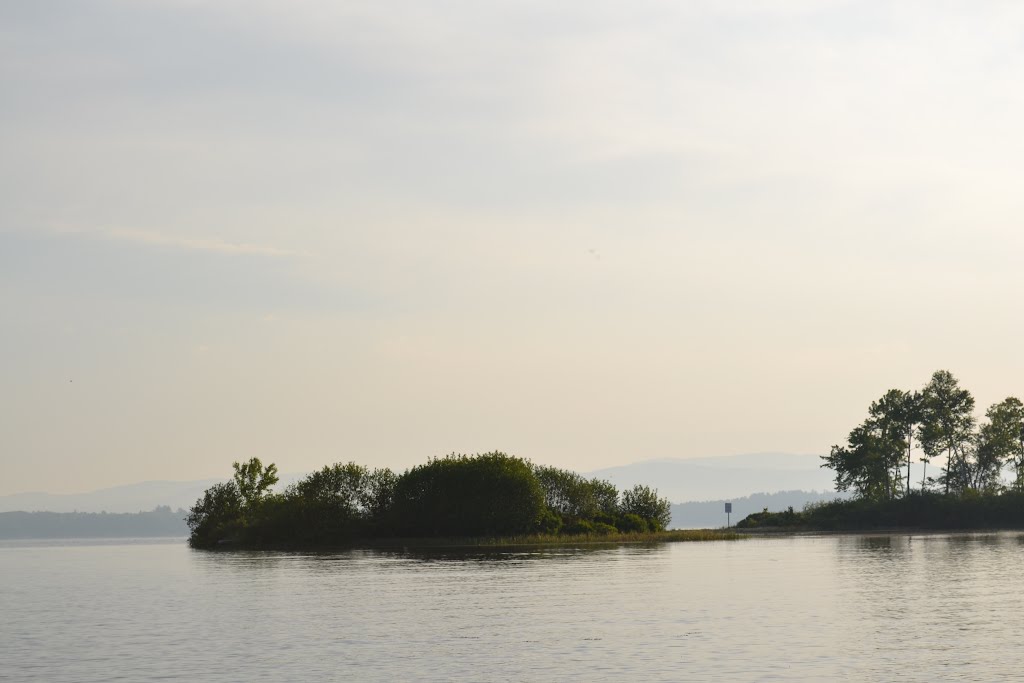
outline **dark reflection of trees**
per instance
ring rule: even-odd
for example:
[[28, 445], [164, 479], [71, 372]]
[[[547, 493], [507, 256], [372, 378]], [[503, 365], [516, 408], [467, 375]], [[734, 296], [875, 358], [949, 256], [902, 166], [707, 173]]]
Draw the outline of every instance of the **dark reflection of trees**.
[[891, 536], [883, 536], [879, 537], [871, 536], [866, 536], [858, 539], [857, 545], [860, 549], [869, 551], [882, 550], [891, 551], [893, 548], [893, 540]]
[[912, 537], [907, 535], [890, 535], [855, 535], [839, 537], [840, 551], [839, 556], [840, 561], [852, 561], [860, 562], [864, 559], [852, 557], [858, 553], [865, 553], [871, 556], [872, 561], [901, 561], [906, 560], [912, 548]]
[[983, 533], [981, 534], [959, 534], [949, 535], [944, 537], [945, 542], [950, 546], [956, 548], [961, 547], [965, 548], [979, 545], [986, 546], [999, 546], [1005, 541], [999, 533]]
[[893, 553], [897, 553], [906, 552], [907, 546], [904, 538], [895, 539], [891, 536], [869, 536], [859, 537], [857, 543], [858, 549], [869, 552], [879, 552], [887, 557], [891, 557]]
[[926, 534], [914, 538], [915, 545], [920, 551], [916, 561], [930, 576], [941, 576], [943, 581], [949, 586], [966, 586], [975, 581], [980, 574], [984, 574], [996, 558], [1010, 550], [1015, 550], [1022, 542], [1023, 535], [1019, 533], [995, 532], [982, 533]]
[[613, 559], [623, 556], [648, 555], [668, 553], [668, 544], [632, 544], [630, 545], [585, 545], [570, 547], [539, 547], [533, 546], [494, 548], [449, 548], [409, 547], [398, 550], [373, 550], [377, 555], [402, 559], [420, 563], [443, 562], [472, 563], [499, 563], [514, 564], [526, 562], [563, 562], [581, 559]]
[[[1008, 540], [1004, 535], [996, 533], [983, 533], [979, 534], [958, 534], [944, 535], [936, 538], [927, 559], [931, 561], [942, 561], [948, 565], [947, 577], [953, 580], [968, 579], [980, 568], [984, 568], [991, 558], [991, 552]], [[989, 552], [978, 552], [982, 549]]]
[[[843, 590], [856, 598], [857, 604], [870, 605], [872, 611], [881, 615], [886, 613], [897, 596], [897, 589], [916, 569], [915, 544], [918, 540], [911, 536], [898, 534], [888, 535], [858, 535], [842, 536], [838, 538], [837, 562]], [[881, 593], [893, 594], [884, 600], [874, 599]]]
[[[938, 561], [938, 555], [948, 556], [955, 559], [961, 556], [970, 555], [973, 549], [980, 547], [997, 547], [1008, 543], [1019, 544], [1024, 543], [1024, 534], [1010, 534], [995, 532], [983, 532], [985, 533], [925, 534], [917, 536], [902, 534], [876, 535], [851, 535], [838, 537], [838, 544], [843, 551], [857, 551], [870, 554], [873, 560], [894, 559], [911, 553], [915, 545], [921, 548], [927, 557]], [[849, 553], [845, 552], [838, 555], [841, 561], [853, 560]]]
[[250, 573], [254, 571], [261, 571], [275, 570], [290, 560], [287, 553], [277, 553], [253, 551], [221, 551], [215, 552], [190, 550], [190, 559], [205, 571], [235, 573]]
[[527, 564], [584, 561], [603, 561], [611, 562], [628, 557], [662, 555], [669, 552], [669, 545], [664, 543], [611, 545], [600, 544], [565, 547], [540, 547], [534, 546], [491, 548], [467, 547], [404, 547], [307, 552], [261, 551], [192, 551], [192, 560], [208, 571], [234, 573], [246, 573], [272, 571], [286, 567], [301, 566], [304, 570], [318, 573], [344, 571], [356, 564], [364, 565], [377, 563], [399, 569], [414, 569], [429, 564], [453, 564], [513, 567]]

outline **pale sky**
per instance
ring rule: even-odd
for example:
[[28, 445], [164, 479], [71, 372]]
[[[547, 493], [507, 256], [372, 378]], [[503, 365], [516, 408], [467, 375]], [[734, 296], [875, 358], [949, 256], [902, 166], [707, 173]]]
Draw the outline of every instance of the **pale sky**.
[[71, 492], [143, 480], [227, 476], [231, 461], [256, 456], [296, 473], [347, 460], [399, 470], [445, 453], [500, 450], [579, 471], [648, 459], [769, 451], [824, 454], [864, 417], [867, 404], [890, 387], [920, 388], [935, 369], [950, 369], [976, 397], [979, 409], [1024, 390], [1024, 191], [1024, 5], [1016, 2], [634, 1], [629, 2], [439, 1], [137, 2], [0, 2], [0, 494], [31, 490]]

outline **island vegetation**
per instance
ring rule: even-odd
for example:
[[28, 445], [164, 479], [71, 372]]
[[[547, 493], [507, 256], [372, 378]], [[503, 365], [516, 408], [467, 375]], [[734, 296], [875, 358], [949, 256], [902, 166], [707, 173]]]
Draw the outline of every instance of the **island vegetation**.
[[[764, 512], [752, 514], [737, 524], [738, 529], [777, 527], [796, 529], [834, 529], [921, 528], [927, 529], [1024, 528], [1024, 403], [1013, 395], [989, 407], [982, 421], [975, 416], [975, 399], [948, 370], [939, 370], [919, 392], [891, 389], [869, 405], [867, 418], [849, 432], [846, 445], [834, 445], [821, 466], [834, 470], [836, 491], [853, 493], [853, 499], [807, 505], [802, 511]], [[916, 485], [912, 484], [912, 454], [918, 449], [922, 475]], [[936, 473], [929, 477], [928, 466], [935, 459], [942, 463]]]
[[432, 459], [399, 475], [388, 469], [372, 469], [350, 462], [326, 466], [275, 494], [271, 488], [279, 481], [275, 464], [264, 465], [258, 458], [234, 465], [233, 479], [209, 488], [188, 513], [189, 543], [198, 549], [226, 545], [268, 548], [307, 548], [386, 543], [401, 539], [419, 539], [426, 542], [456, 539], [468, 544], [521, 543], [552, 543], [571, 537], [599, 538], [604, 540], [651, 539], [687, 540], [720, 537], [718, 533], [664, 532], [670, 520], [670, 503], [648, 486], [638, 485], [620, 493], [612, 483], [552, 467], [536, 465], [524, 459], [498, 452], [475, 455], [452, 455]]

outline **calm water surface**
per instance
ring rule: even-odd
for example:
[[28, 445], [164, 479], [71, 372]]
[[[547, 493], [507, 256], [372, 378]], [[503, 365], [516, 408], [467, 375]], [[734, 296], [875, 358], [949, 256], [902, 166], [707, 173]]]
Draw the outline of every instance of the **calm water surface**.
[[796, 537], [725, 542], [491, 553], [348, 552], [331, 554], [215, 553], [188, 550], [183, 541], [0, 543], [0, 681], [181, 681], [627, 680], [743, 681], [794, 680], [1021, 680], [1024, 661], [1024, 534], [1001, 534]]

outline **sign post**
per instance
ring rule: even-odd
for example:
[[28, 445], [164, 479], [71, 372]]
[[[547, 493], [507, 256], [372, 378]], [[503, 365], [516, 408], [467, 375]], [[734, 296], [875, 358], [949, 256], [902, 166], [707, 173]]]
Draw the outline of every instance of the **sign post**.
[[732, 502], [725, 502], [725, 512], [727, 515], [727, 528], [731, 528], [731, 520]]

